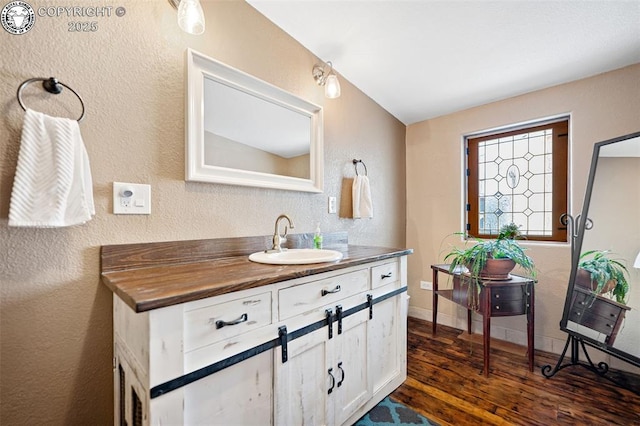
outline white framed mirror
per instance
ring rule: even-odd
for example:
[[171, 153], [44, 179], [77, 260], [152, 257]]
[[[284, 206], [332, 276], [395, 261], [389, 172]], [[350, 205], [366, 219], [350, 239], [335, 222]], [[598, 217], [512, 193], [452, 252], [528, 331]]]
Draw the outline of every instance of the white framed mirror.
[[323, 192], [323, 115], [322, 108], [257, 78], [188, 48], [187, 52], [186, 129], [186, 180], [298, 191]]

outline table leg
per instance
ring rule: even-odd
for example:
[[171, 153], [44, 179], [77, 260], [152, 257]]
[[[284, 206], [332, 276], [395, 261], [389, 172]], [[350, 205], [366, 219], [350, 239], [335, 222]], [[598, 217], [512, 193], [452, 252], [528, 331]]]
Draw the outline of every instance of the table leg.
[[432, 268], [433, 272], [432, 283], [433, 281], [432, 299], [433, 303], [432, 310], [433, 314], [432, 323], [432, 335], [434, 336], [436, 335], [437, 323], [438, 298], [438, 271], [434, 268]]
[[481, 302], [483, 305], [483, 309], [482, 313], [483, 319], [484, 356], [484, 376], [487, 377], [489, 376], [490, 363], [490, 334], [491, 312], [491, 287], [483, 287], [481, 297]]
[[534, 364], [534, 350], [535, 352], [534, 343], [535, 315], [535, 303], [534, 284], [527, 284], [529, 296], [528, 300], [527, 321], [528, 347], [528, 356], [529, 368], [530, 372], [533, 372]]

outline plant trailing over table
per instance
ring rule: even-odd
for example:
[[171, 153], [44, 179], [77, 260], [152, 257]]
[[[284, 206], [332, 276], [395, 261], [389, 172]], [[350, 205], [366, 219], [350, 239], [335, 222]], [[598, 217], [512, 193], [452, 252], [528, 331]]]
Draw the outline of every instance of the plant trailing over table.
[[453, 274], [461, 274], [468, 285], [468, 294], [469, 306], [474, 309], [478, 309], [479, 301], [479, 295], [481, 290], [480, 281], [493, 279], [506, 280], [510, 279], [509, 273], [517, 264], [532, 277], [536, 277], [535, 263], [525, 252], [516, 239], [522, 238], [518, 225], [511, 223], [502, 227], [497, 238], [493, 240], [484, 240], [476, 238], [470, 238], [475, 244], [463, 248], [453, 247], [449, 253], [444, 257], [445, 262], [450, 262], [449, 271]]
[[[581, 254], [579, 261], [578, 268], [587, 271], [590, 275], [590, 282], [587, 286], [595, 295], [609, 293], [619, 303], [626, 303], [626, 297], [629, 291], [629, 284], [627, 280], [628, 271], [624, 264], [618, 260], [610, 258], [610, 250], [591, 250]], [[582, 284], [577, 277], [575, 282], [579, 285]]]
[[525, 252], [526, 249], [522, 248], [517, 241], [521, 236], [518, 226], [512, 223], [502, 227], [496, 240], [489, 240], [473, 239], [475, 244], [472, 246], [463, 248], [453, 247], [449, 253], [445, 256], [444, 261], [451, 261], [450, 268], [451, 272], [459, 271], [463, 268], [467, 269], [470, 276], [474, 278], [479, 279], [483, 277], [483, 271], [487, 265], [489, 259], [510, 259], [528, 273], [535, 279], [536, 274], [535, 263]]

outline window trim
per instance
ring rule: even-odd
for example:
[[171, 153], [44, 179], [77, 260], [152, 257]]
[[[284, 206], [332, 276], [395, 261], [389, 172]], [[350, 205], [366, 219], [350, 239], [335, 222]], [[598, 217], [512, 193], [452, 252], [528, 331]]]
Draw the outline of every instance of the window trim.
[[[478, 153], [470, 150], [470, 140], [472, 145], [488, 140], [519, 134], [524, 131], [530, 132], [555, 126], [561, 126], [566, 122], [566, 141], [558, 141], [554, 134], [554, 144], [561, 143], [560, 152], [554, 145], [553, 156], [553, 176], [559, 176], [564, 175], [564, 179], [557, 184], [554, 178], [553, 195], [553, 207], [559, 203], [566, 205], [562, 208], [565, 212], [558, 212], [556, 208], [552, 209], [555, 220], [570, 211], [570, 163], [571, 119], [570, 115], [563, 115], [540, 120], [536, 120], [518, 124], [469, 134], [463, 136], [464, 160], [464, 168], [463, 179], [465, 183], [463, 198], [463, 226], [467, 234], [477, 238], [488, 239], [494, 239], [498, 236], [491, 234], [482, 234], [478, 233], [479, 219], [479, 204], [470, 202], [471, 195], [478, 194], [479, 179], [477, 175], [472, 180], [472, 159], [476, 163], [475, 171], [478, 171], [477, 163]], [[567, 227], [558, 222], [556, 226], [552, 225], [552, 236], [533, 236], [527, 237], [527, 241], [547, 243], [569, 243], [569, 236]], [[559, 153], [560, 159], [556, 161]], [[561, 132], [559, 136], [565, 135]], [[475, 217], [475, 221], [470, 220]]]

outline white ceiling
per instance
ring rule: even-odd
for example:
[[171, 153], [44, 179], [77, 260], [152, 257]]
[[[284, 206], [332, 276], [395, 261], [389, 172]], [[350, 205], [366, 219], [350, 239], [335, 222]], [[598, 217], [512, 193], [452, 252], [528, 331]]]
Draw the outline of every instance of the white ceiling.
[[322, 60], [333, 62], [336, 71], [404, 123], [408, 124], [586, 77], [640, 62], [640, 0], [560, 0], [556, 1], [512, 0], [493, 1], [475, 0], [352, 1], [306, 0], [246, 0], [254, 7]]

